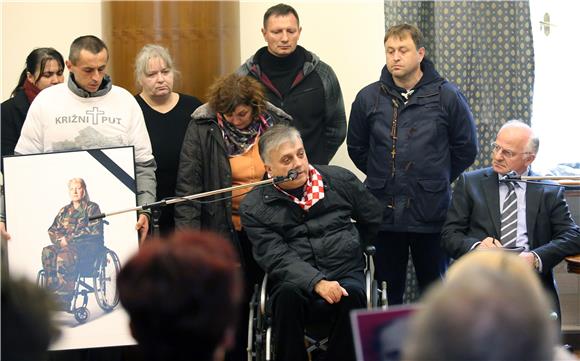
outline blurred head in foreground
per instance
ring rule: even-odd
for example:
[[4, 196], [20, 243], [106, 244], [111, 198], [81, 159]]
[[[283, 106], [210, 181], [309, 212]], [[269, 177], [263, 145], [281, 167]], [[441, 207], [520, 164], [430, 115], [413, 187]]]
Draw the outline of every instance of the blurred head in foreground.
[[463, 257], [451, 267], [445, 281], [432, 289], [426, 296], [422, 307], [412, 319], [408, 337], [403, 352], [403, 360], [468, 360], [472, 361], [543, 360], [551, 360], [557, 340], [555, 322], [549, 318], [550, 311], [547, 297], [531, 267], [515, 255], [501, 251], [483, 251], [471, 253]]
[[122, 269], [119, 275], [118, 282], [121, 303], [130, 316], [131, 331], [148, 360], [222, 360], [224, 352], [233, 344], [235, 327], [241, 295], [241, 279], [238, 259], [232, 245], [220, 236], [213, 233], [203, 232], [181, 231], [164, 238], [154, 239], [144, 244]]

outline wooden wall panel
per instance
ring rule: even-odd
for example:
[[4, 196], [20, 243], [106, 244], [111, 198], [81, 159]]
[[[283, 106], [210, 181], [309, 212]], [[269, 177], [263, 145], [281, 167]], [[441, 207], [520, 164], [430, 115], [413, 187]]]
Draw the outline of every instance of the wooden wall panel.
[[108, 69], [114, 83], [127, 89], [134, 94], [138, 92], [134, 77], [133, 65], [136, 54], [145, 44], [155, 43], [168, 48], [174, 60], [176, 69], [181, 73], [173, 90], [196, 96], [204, 101], [207, 88], [217, 77], [236, 70], [240, 63], [239, 8], [239, 1], [103, 1], [102, 6], [103, 39], [107, 43], [111, 56]]

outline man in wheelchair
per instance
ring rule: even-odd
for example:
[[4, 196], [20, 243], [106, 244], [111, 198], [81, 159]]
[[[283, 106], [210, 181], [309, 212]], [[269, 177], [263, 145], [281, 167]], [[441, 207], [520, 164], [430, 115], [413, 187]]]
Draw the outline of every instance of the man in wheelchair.
[[277, 125], [268, 129], [259, 140], [259, 151], [269, 177], [285, 176], [295, 172], [298, 176], [293, 180], [256, 189], [247, 195], [241, 206], [241, 219], [252, 245], [255, 259], [268, 275], [270, 287], [275, 354], [277, 360], [308, 360], [304, 344], [304, 326], [309, 319], [314, 305], [322, 303], [325, 307], [331, 309], [331, 332], [326, 360], [354, 360], [349, 315], [350, 310], [366, 307], [363, 247], [375, 238], [382, 216], [381, 205], [365, 188], [355, 175], [345, 169], [335, 166], [313, 166], [309, 164], [299, 132], [295, 128], [284, 125]]
[[89, 217], [101, 213], [98, 204], [90, 201], [85, 182], [82, 178], [73, 178], [68, 182], [68, 186], [71, 203], [61, 208], [48, 230], [49, 236], [52, 244], [43, 248], [42, 253], [42, 263], [46, 278], [46, 287], [59, 296], [63, 307], [67, 310], [72, 298], [78, 276], [78, 264], [85, 261], [90, 262], [90, 258], [97, 254], [104, 245], [102, 220], [89, 221]]

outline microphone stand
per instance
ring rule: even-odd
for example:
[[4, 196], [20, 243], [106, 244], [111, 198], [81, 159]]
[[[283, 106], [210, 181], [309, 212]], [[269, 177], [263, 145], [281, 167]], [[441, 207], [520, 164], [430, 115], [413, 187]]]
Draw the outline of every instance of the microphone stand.
[[522, 176], [520, 180], [527, 181], [549, 180], [556, 181], [560, 181], [559, 184], [564, 186], [568, 185], [573, 186], [580, 186], [580, 176]]
[[90, 221], [128, 212], [138, 211], [151, 209], [153, 210], [168, 205], [197, 199], [245, 188], [269, 184], [277, 184], [292, 180], [296, 178], [296, 175], [291, 173], [287, 176], [275, 177], [260, 181], [246, 184], [239, 185], [191, 195], [164, 200], [146, 204], [139, 206], [107, 213], [103, 213], [89, 217], [89, 221]]
[[[508, 176], [499, 180], [502, 182], [520, 182], [525, 183], [538, 184], [550, 186], [559, 186], [561, 187], [575, 189], [580, 186], [580, 176], [510, 176], [508, 173]], [[556, 183], [540, 182], [544, 180], [549, 181], [559, 181]]]

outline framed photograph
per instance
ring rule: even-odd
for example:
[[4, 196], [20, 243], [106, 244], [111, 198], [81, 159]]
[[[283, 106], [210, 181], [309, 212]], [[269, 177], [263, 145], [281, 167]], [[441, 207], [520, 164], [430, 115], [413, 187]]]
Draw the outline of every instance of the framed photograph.
[[416, 303], [403, 305], [392, 306], [385, 310], [381, 309], [365, 310], [354, 310], [350, 313], [356, 356], [358, 361], [396, 361], [400, 360], [402, 348], [406, 337], [408, 324], [410, 317], [419, 307]]
[[133, 146], [112, 148], [4, 157], [5, 200], [7, 229], [12, 238], [8, 243], [8, 264], [11, 277], [24, 277], [47, 289], [54, 298], [59, 310], [57, 320], [62, 332], [60, 339], [52, 346], [50, 350], [116, 346], [136, 343], [130, 334], [128, 317], [120, 305], [116, 285], [116, 279], [120, 268], [138, 248], [138, 236], [135, 227], [137, 216], [135, 210], [106, 217], [105, 214], [136, 207], [136, 184]]

